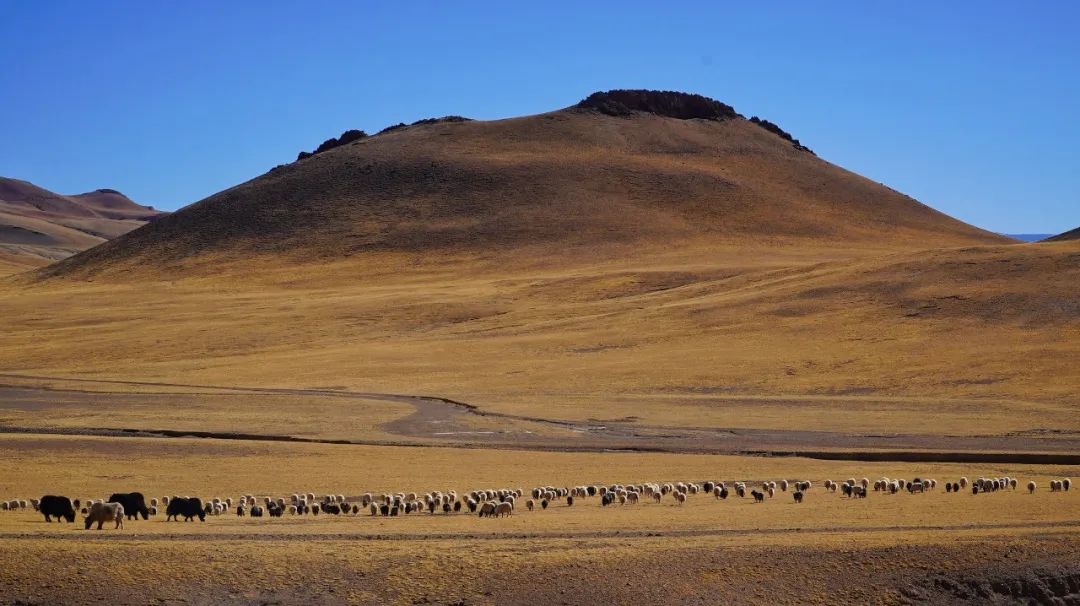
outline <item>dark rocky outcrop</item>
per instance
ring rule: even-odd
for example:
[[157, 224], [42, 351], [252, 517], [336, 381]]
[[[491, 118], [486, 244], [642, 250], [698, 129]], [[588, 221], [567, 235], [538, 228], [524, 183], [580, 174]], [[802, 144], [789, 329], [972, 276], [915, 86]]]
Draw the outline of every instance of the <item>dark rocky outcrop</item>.
[[297, 160], [301, 160], [326, 151], [367, 137], [367, 133], [361, 130], [352, 129], [346, 131], [339, 137], [328, 139], [321, 144], [312, 152], [307, 152], [301, 151], [298, 155]]
[[790, 142], [796, 149], [813, 154], [813, 151], [803, 145], [789, 133], [784, 130], [776, 124], [767, 120], [754, 116], [750, 118], [751, 122], [772, 133]]
[[594, 110], [612, 116], [628, 116], [636, 112], [642, 112], [684, 120], [691, 119], [723, 120], [741, 117], [731, 106], [701, 95], [671, 91], [629, 90], [613, 90], [593, 93], [574, 106], [579, 109]]

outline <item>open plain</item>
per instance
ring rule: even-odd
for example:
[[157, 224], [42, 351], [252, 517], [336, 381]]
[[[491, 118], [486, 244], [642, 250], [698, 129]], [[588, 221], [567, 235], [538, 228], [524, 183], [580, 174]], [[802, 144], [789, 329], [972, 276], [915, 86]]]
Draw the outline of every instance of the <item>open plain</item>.
[[[642, 108], [612, 112], [618, 94], [554, 112], [500, 121], [432, 120], [357, 139], [300, 159], [58, 263], [0, 280], [0, 501], [60, 494], [86, 501], [119, 492], [221, 498], [343, 495], [354, 505], [364, 494], [522, 489], [511, 516], [491, 519], [468, 512], [241, 517], [230, 511], [191, 522], [166, 521], [163, 513], [100, 531], [45, 520], [32, 508], [0, 512], [0, 599], [14, 603], [596, 603], [1078, 602], [1080, 592], [1080, 500], [1076, 489], [1050, 491], [1051, 481], [1080, 477], [1080, 242], [1021, 244], [952, 219], [910, 198], [826, 162], [786, 137], [715, 104], [704, 117], [663, 115], [670, 93], [645, 94]], [[601, 505], [600, 496], [555, 499], [530, 511], [523, 504], [532, 488], [680, 483], [746, 482], [746, 497], [665, 493], [660, 502]], [[937, 479], [934, 490], [846, 497], [823, 484], [850, 478]], [[961, 478], [1017, 478], [1018, 486], [980, 494], [943, 489]], [[812, 482], [801, 504], [785, 489], [756, 503], [748, 491], [781, 480]]]

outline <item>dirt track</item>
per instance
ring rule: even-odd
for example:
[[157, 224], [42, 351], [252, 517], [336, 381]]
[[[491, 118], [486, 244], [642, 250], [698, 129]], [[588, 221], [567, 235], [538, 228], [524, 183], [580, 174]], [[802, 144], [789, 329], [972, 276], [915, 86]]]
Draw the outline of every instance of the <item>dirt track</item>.
[[[908, 433], [881, 433], [867, 434], [817, 431], [644, 425], [630, 421], [585, 423], [558, 419], [518, 416], [483, 410], [473, 405], [439, 397], [350, 391], [331, 389], [291, 389], [62, 379], [66, 382], [85, 382], [97, 388], [124, 387], [128, 390], [89, 391], [22, 385], [0, 386], [0, 410], [43, 410], [53, 396], [84, 403], [87, 407], [114, 406], [131, 400], [160, 402], [160, 406], [180, 406], [195, 394], [226, 400], [234, 394], [290, 395], [307, 398], [383, 401], [413, 406], [413, 413], [381, 425], [387, 439], [325, 439], [255, 433], [198, 431], [179, 427], [94, 427], [64, 428], [0, 424], [0, 432], [135, 436], [194, 437], [225, 439], [390, 445], [447, 445], [471, 447], [577, 451], [634, 450], [638, 451], [770, 455], [852, 460], [1039, 463], [1080, 464], [1080, 436], [1072, 433], [1054, 434], [959, 436]], [[183, 391], [164, 393], [131, 393], [130, 388], [175, 388]], [[15, 380], [52, 380], [57, 378], [22, 375], [0, 375]], [[488, 423], [481, 431], [473, 423], [480, 418]]]

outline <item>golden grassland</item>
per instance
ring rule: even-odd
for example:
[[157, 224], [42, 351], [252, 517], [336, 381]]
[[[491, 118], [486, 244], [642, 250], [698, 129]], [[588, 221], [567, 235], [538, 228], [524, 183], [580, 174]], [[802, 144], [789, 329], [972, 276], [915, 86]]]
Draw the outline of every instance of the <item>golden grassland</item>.
[[[1047, 479], [1080, 475], [1080, 468], [1063, 466], [921, 464], [830, 462], [809, 459], [649, 453], [572, 453], [446, 448], [267, 443], [218, 440], [17, 435], [0, 435], [0, 456], [14, 473], [0, 474], [0, 498], [55, 492], [88, 498], [116, 490], [140, 489], [148, 495], [186, 493], [220, 497], [245, 493], [287, 495], [295, 491], [338, 492], [436, 490], [668, 480], [810, 478], [817, 484], [799, 506], [784, 492], [760, 504], [733, 496], [724, 502], [700, 493], [678, 507], [671, 502], [602, 508], [595, 497], [528, 513], [521, 505], [512, 517], [494, 520], [463, 514], [423, 514], [394, 518], [326, 515], [264, 519], [211, 516], [204, 522], [128, 521], [123, 530], [84, 531], [79, 524], [46, 524], [35, 511], [0, 512], [0, 544], [7, 558], [0, 574], [0, 595], [33, 603], [94, 601], [101, 597], [122, 604], [177, 599], [200, 603], [310, 602], [315, 603], [453, 603], [589, 602], [596, 598], [620, 601], [647, 594], [660, 603], [700, 600], [720, 593], [726, 601], [827, 602], [839, 595], [893, 603], [907, 584], [919, 586], [933, 575], [985, 574], [996, 564], [1009, 565], [1008, 575], [1024, 574], [1028, 567], [1068, 563], [1080, 552], [1080, 503], [1077, 491], [1050, 494]], [[984, 495], [948, 494], [941, 489], [922, 495], [878, 495], [855, 501], [821, 489], [822, 478], [920, 476], [945, 480], [986, 474], [1037, 480], [1042, 488], [1033, 496], [1021, 489]]]
[[[50, 376], [228, 386], [340, 388], [383, 393], [445, 396], [477, 405], [484, 411], [574, 421], [625, 419], [652, 425], [935, 433], [954, 435], [988, 435], [1045, 430], [1080, 431], [1075, 397], [1080, 341], [1077, 306], [1080, 265], [1075, 242], [863, 255], [841, 261], [823, 259], [834, 252], [720, 252], [705, 265], [700, 254], [658, 259], [655, 266], [622, 265], [614, 261], [557, 268], [421, 266], [414, 271], [378, 270], [378, 263], [351, 267], [361, 279], [345, 280], [350, 263], [287, 269], [258, 275], [139, 284], [56, 281], [32, 286], [10, 282], [0, 292], [0, 371]], [[382, 404], [371, 409], [372, 421], [348, 421], [355, 411], [303, 400], [291, 405], [269, 398], [236, 399], [234, 410], [201, 408], [184, 422], [182, 412], [164, 414], [161, 421], [220, 427], [235, 412], [237, 428], [276, 428], [295, 421], [294, 411], [317, 419], [301, 421], [307, 434], [335, 436], [374, 425], [406, 409]], [[125, 405], [116, 413], [142, 424], [141, 413]], [[126, 385], [124, 391], [153, 389]]]
[[[258, 441], [22, 435], [0, 435], [0, 456], [21, 472], [0, 476], [0, 496], [28, 498], [51, 492], [98, 499], [125, 486], [152, 496], [187, 494], [221, 498], [243, 494], [288, 495], [297, 492], [356, 495], [366, 491], [417, 492], [498, 488], [524, 488], [540, 485], [570, 486], [595, 483], [669, 481], [809, 479], [820, 484], [825, 478], [934, 477], [943, 482], [947, 479], [1008, 476], [1035, 480], [1045, 488], [1048, 479], [1080, 475], [1077, 466], [998, 464], [905, 463], [814, 460], [796, 457], [759, 457], [656, 453], [578, 453], [468, 448], [306, 444], [284, 444]], [[967, 517], [979, 522], [1077, 520], [1076, 493], [1026, 495], [1023, 491], [975, 496], [969, 494], [947, 495], [940, 489], [935, 494], [882, 497], [860, 511], [871, 512], [862, 522], [884, 521], [895, 515], [910, 516], [916, 524], [959, 523]], [[820, 514], [818, 525], [829, 523], [841, 511], [851, 511], [852, 501], [815, 490], [811, 496], [816, 506], [799, 509], [785, 493], [760, 506], [730, 502], [717, 505], [732, 527], [754, 528], [754, 524], [783, 526], [801, 519], [810, 524]], [[700, 497], [661, 515], [653, 505], [622, 509], [637, 512], [621, 519], [629, 527], [638, 514], [659, 524], [715, 524], [716, 520], [698, 515], [697, 508], [713, 508], [715, 499]], [[582, 508], [565, 508], [561, 518], [521, 516], [503, 522], [518, 530], [549, 522], [548, 531], [566, 524], [585, 530], [597, 506], [595, 499]], [[407, 528], [414, 523], [409, 519], [388, 520]], [[767, 517], [755, 512], [755, 507], [772, 511]], [[475, 527], [470, 519], [457, 529]]]

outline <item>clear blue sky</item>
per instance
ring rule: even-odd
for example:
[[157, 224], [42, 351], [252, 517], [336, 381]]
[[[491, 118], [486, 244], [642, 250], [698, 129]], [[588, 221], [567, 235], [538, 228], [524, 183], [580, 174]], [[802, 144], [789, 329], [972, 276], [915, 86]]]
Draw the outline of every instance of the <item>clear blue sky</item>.
[[688, 3], [677, 9], [655, 2], [491, 3], [268, 2], [83, 2], [0, 0], [0, 175], [22, 178], [65, 194], [112, 186], [141, 202], [172, 210], [262, 173], [350, 127], [374, 132], [392, 123], [454, 113], [484, 119], [542, 112], [572, 104], [594, 90], [614, 88], [676, 89], [704, 94], [777, 122], [826, 159], [898, 189], [963, 220], [1001, 232], [1058, 232], [1080, 224], [1080, 2], [896, 2]]

